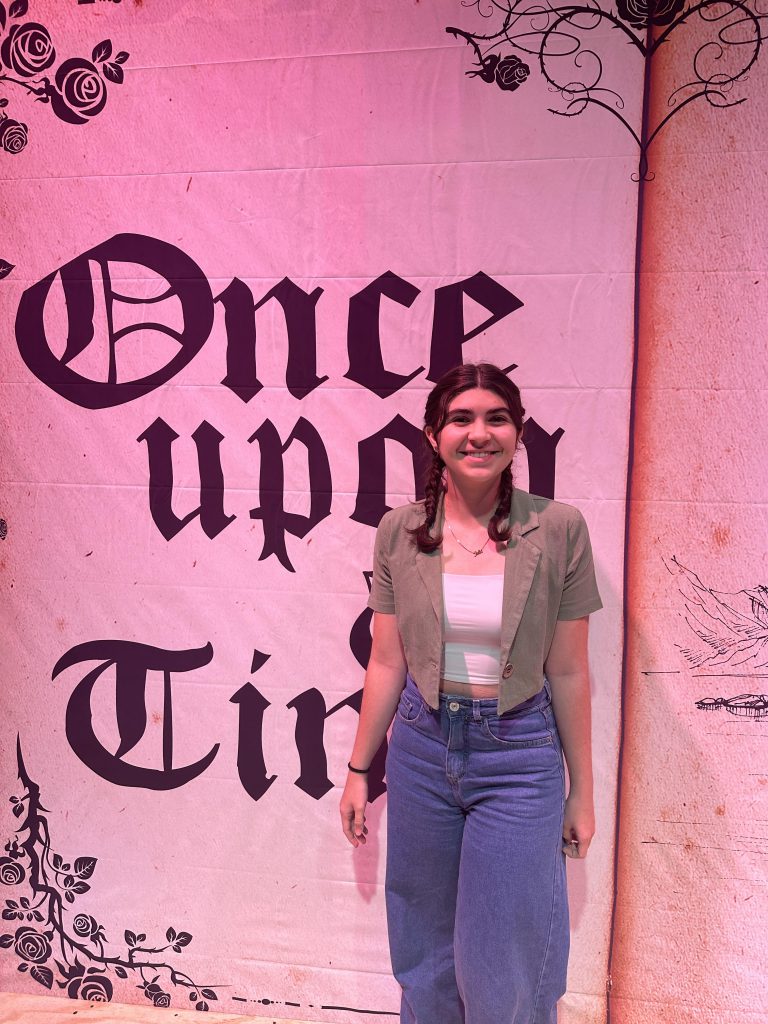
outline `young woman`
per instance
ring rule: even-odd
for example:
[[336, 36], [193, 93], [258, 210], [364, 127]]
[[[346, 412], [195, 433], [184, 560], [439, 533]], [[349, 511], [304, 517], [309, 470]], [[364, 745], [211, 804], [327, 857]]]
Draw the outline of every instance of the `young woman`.
[[[386, 902], [393, 971], [402, 988], [401, 1024], [556, 1024], [556, 1002], [565, 991], [569, 933], [564, 855], [584, 858], [594, 832], [587, 649], [587, 615], [601, 607], [586, 525], [577, 509], [513, 488], [510, 466], [521, 435], [524, 413], [518, 388], [495, 366], [480, 363], [451, 369], [427, 398], [424, 434], [434, 454], [424, 501], [387, 512], [378, 526], [370, 607], [374, 609], [373, 638], [358, 729], [340, 808], [344, 833], [353, 846], [366, 842], [367, 768], [394, 719], [387, 760], [388, 810]], [[563, 752], [571, 784], [565, 800]]]

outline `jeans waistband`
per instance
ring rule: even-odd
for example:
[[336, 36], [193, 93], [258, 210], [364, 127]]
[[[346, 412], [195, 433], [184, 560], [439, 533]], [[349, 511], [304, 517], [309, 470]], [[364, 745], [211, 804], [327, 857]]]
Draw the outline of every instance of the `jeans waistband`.
[[[439, 697], [441, 711], [445, 710], [449, 702], [459, 704], [460, 709], [472, 712], [476, 710], [482, 715], [497, 715], [498, 697], [476, 698], [440, 692]], [[519, 714], [539, 710], [549, 705], [551, 701], [548, 685], [545, 681], [540, 691], [506, 712], [503, 717], [512, 717]], [[408, 671], [406, 679], [406, 688], [423, 700], [422, 696], [414, 679]]]

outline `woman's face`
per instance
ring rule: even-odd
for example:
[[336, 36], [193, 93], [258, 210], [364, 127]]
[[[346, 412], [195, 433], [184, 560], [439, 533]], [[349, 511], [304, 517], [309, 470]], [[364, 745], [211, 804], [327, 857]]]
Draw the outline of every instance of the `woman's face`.
[[437, 449], [449, 472], [455, 479], [463, 481], [489, 482], [500, 474], [512, 462], [519, 436], [503, 398], [495, 392], [477, 388], [459, 393], [449, 404], [446, 422], [437, 437], [428, 426], [425, 431], [431, 444]]

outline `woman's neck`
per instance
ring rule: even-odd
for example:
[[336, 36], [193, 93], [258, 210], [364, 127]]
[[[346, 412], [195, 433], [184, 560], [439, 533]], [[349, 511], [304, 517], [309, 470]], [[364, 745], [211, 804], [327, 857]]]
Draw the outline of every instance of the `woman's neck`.
[[486, 526], [492, 517], [498, 504], [499, 484], [498, 480], [483, 488], [467, 490], [458, 488], [453, 480], [449, 475], [446, 481], [445, 504], [445, 516], [454, 523], [469, 523], [474, 522], [481, 523]]

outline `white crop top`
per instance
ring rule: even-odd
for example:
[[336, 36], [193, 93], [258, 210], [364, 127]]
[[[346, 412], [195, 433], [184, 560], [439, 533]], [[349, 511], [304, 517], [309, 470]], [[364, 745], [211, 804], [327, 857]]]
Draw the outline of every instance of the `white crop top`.
[[498, 685], [501, 644], [502, 607], [504, 574], [474, 575], [443, 573], [444, 636], [442, 677], [454, 681], [479, 685]]

